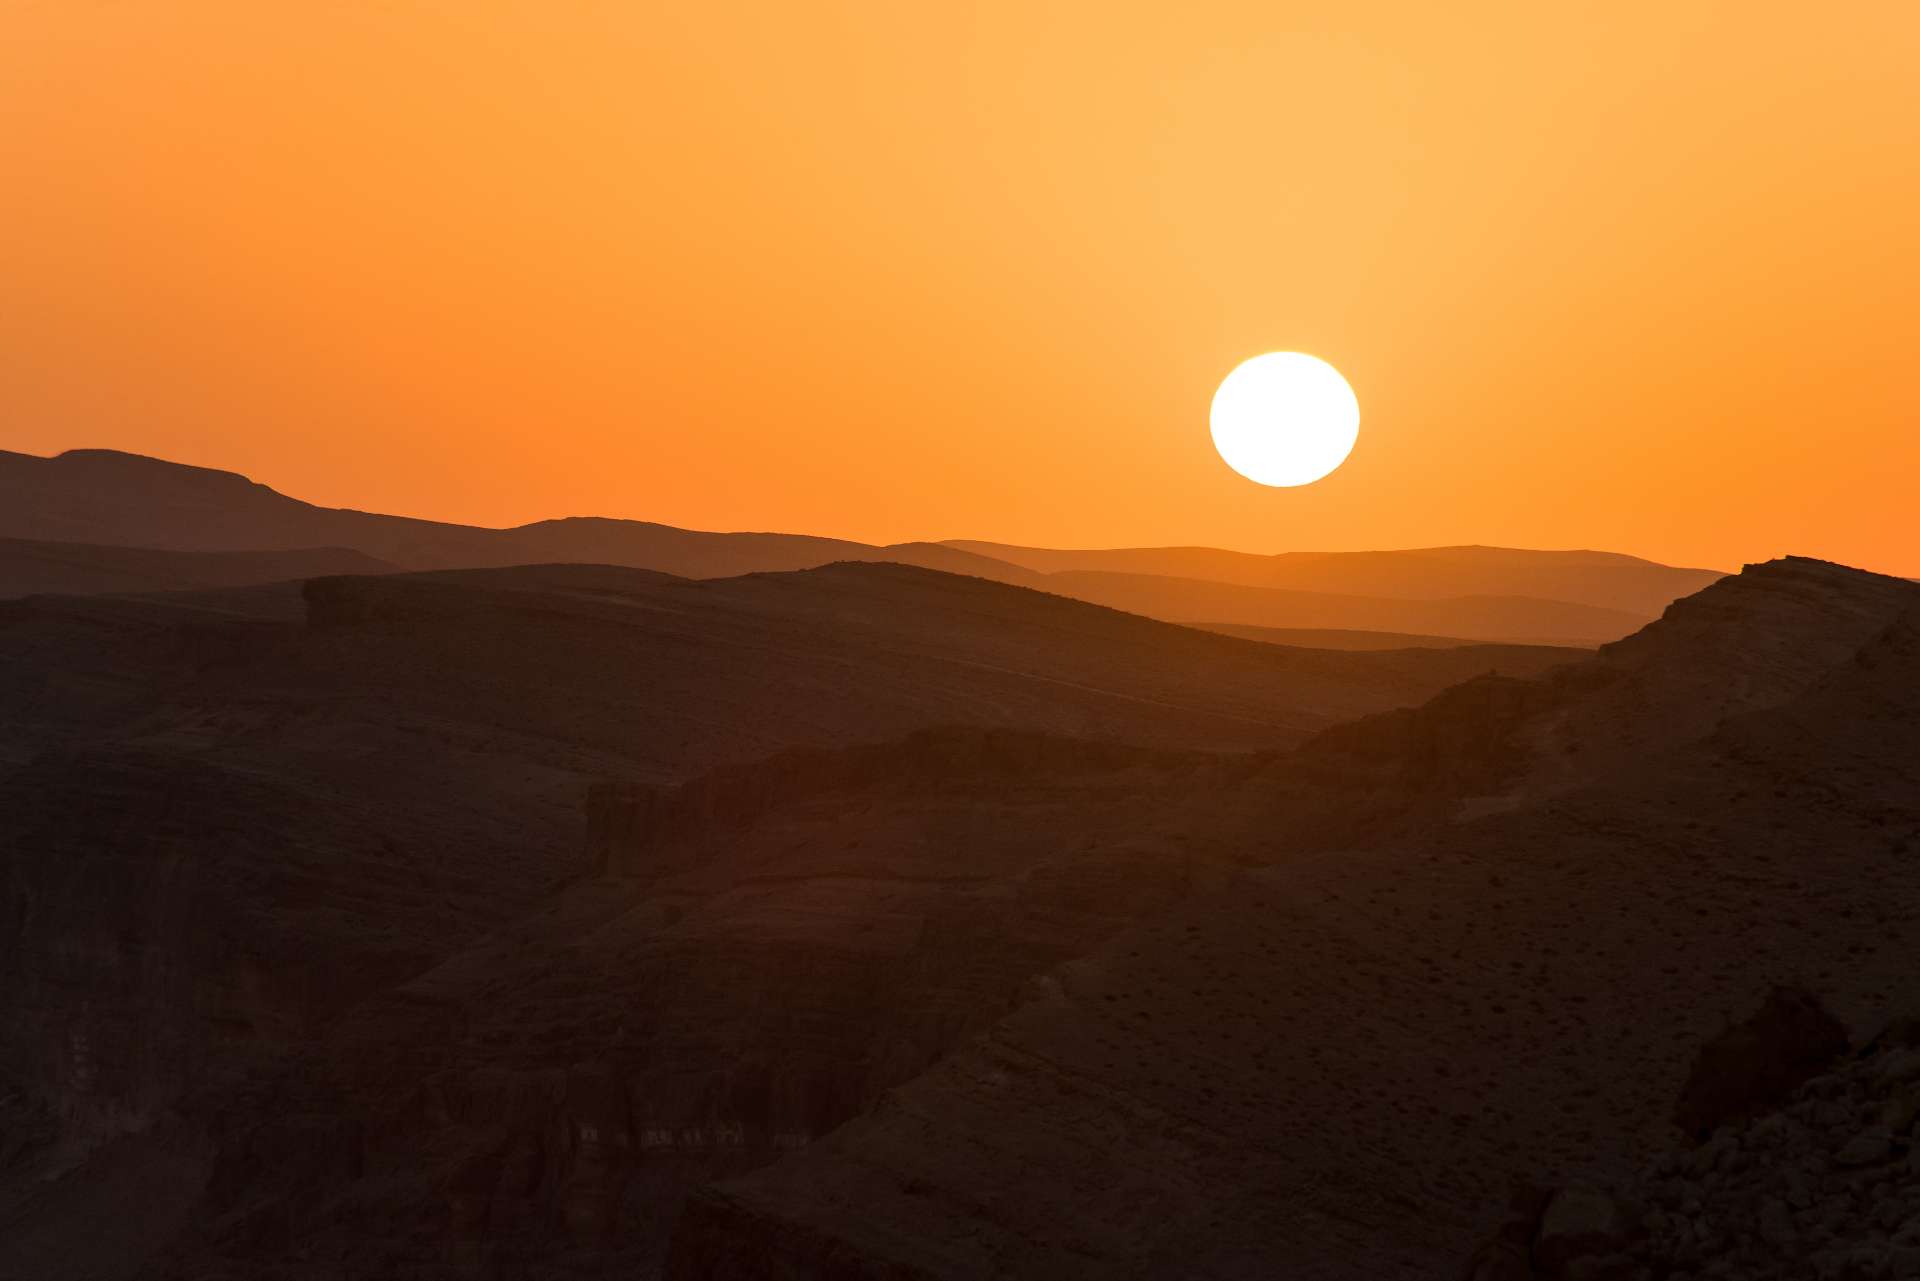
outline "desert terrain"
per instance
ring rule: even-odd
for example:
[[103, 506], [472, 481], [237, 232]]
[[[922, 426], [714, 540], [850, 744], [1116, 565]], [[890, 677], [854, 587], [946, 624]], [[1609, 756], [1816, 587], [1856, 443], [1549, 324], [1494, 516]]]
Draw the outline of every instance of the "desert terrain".
[[[1536, 1216], [1499, 1255], [1515, 1187], [1581, 1188], [1653, 1209], [1607, 1258], [1615, 1276], [1662, 1276], [1706, 1258], [1700, 1233], [1674, 1227], [1672, 1173], [1805, 1088], [1876, 1110], [1886, 1027], [1920, 1012], [1908, 961], [1920, 915], [1920, 585], [1795, 557], [1721, 576], [1603, 555], [1462, 549], [1299, 559], [1179, 549], [1083, 553], [965, 543], [886, 547], [591, 521], [493, 531], [310, 507], [229, 474], [82, 451], [8, 462], [0, 644], [0, 1277], [21, 1278], [1432, 1277], [1500, 1260], [1546, 1278], [1569, 1266]], [[1802, 992], [1838, 1030], [1783, 1086], [1700, 1132], [1682, 1124], [1713, 1042], [1781, 989]], [[1838, 1176], [1785, 1211], [1796, 1240], [1839, 1268], [1900, 1226]], [[1733, 1225], [1783, 1174], [1756, 1156], [1716, 1202]], [[1906, 1131], [1889, 1128], [1883, 1162], [1904, 1161]]]

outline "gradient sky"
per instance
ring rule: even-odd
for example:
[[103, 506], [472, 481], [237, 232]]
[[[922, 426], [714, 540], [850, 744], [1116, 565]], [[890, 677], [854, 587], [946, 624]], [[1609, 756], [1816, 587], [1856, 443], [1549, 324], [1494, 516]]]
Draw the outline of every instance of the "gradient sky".
[[[233, 469], [312, 501], [490, 524], [592, 512], [709, 528], [772, 528], [878, 540], [962, 536], [1058, 545], [1204, 543], [1264, 551], [1481, 543], [1612, 549], [1720, 568], [1791, 551], [1920, 575], [1920, 3], [1358, 3], [666, 4], [627, 0], [0, 0], [0, 446], [34, 453], [104, 445]], [[1214, 386], [1239, 360], [1269, 349], [1306, 349], [1342, 368], [1362, 402], [1361, 439], [1346, 467], [1304, 490], [1267, 490], [1235, 476], [1211, 450], [1206, 413]]]

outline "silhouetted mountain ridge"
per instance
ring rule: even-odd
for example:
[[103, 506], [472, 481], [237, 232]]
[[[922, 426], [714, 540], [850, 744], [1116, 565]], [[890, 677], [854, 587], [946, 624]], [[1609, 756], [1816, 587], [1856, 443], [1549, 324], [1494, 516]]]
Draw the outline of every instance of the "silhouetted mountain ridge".
[[[809, 568], [843, 559], [900, 562], [1038, 588], [1172, 621], [1206, 620], [1242, 626], [1407, 632], [1525, 643], [1595, 644], [1633, 631], [1673, 597], [1713, 579], [1710, 571], [1680, 570], [1606, 553], [1537, 552], [1476, 548], [1263, 557], [1208, 549], [1143, 549], [1081, 553], [959, 542], [914, 542], [883, 546], [804, 535], [692, 531], [641, 521], [576, 516], [499, 530], [314, 506], [237, 475], [106, 450], [74, 450], [49, 458], [0, 452], [0, 537], [192, 551], [282, 551], [315, 547], [347, 547], [406, 570], [571, 562], [629, 565], [694, 578]], [[91, 590], [83, 575], [65, 590]]]
[[1531, 680], [1483, 678], [1446, 692], [1424, 707], [1397, 710], [1334, 728], [1305, 750], [1308, 756], [1336, 761], [1334, 768], [1373, 778], [1383, 769], [1404, 784], [1443, 771], [1454, 788], [1473, 778], [1482, 789], [1508, 792], [1507, 800], [1574, 785], [1617, 765], [1702, 738], [1732, 715], [1779, 706], [1840, 669], [1913, 606], [1915, 584], [1808, 558], [1790, 557], [1751, 566], [1669, 606], [1661, 619], [1622, 641], [1602, 646], [1592, 659]]

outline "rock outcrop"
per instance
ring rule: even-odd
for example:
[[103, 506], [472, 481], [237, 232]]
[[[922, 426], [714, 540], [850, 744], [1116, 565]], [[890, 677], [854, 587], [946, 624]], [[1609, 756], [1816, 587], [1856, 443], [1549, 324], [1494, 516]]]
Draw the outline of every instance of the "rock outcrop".
[[1743, 714], [1784, 707], [1865, 653], [1913, 607], [1915, 584], [1806, 558], [1790, 557], [1753, 566], [1669, 607], [1662, 618], [1623, 640], [1601, 647], [1591, 660], [1563, 665], [1532, 680], [1493, 676], [1462, 684], [1421, 705], [1384, 712], [1324, 731], [1301, 754], [1330, 782], [1466, 798], [1468, 813], [1531, 803], [1585, 784], [1702, 737]]
[[1090, 803], [1127, 788], [1140, 774], [1195, 771], [1202, 763], [1185, 754], [1006, 730], [943, 729], [918, 731], [901, 740], [839, 749], [794, 749], [748, 765], [725, 766], [671, 789], [630, 782], [601, 781], [588, 790], [589, 839], [595, 867], [606, 875], [651, 878], [693, 867], [717, 842], [776, 814], [840, 792], [923, 798], [1030, 794], [1037, 788], [1080, 787]]
[[[782, 756], [665, 792], [663, 844], [641, 845], [639, 865], [572, 886], [537, 914], [350, 1013], [266, 1099], [318, 1098], [313, 1110], [365, 1138], [358, 1168], [337, 1164], [286, 1188], [262, 1158], [304, 1143], [311, 1115], [282, 1116], [228, 1092], [193, 1105], [243, 1129], [223, 1142], [206, 1217], [233, 1224], [276, 1223], [304, 1248], [377, 1272], [410, 1263], [458, 1270], [500, 1252], [539, 1258], [582, 1249], [641, 1272], [658, 1265], [669, 1228], [691, 1186], [768, 1164], [866, 1111], [1046, 984], [1045, 971], [1224, 876], [1233, 851], [1221, 843], [1174, 844], [1162, 829], [1176, 788], [1204, 759], [991, 731], [928, 731], [896, 744]], [[242, 1271], [262, 1257], [253, 1225], [208, 1233], [185, 1257]], [[376, 1190], [417, 1224], [399, 1233], [359, 1203]], [[426, 1178], [402, 1194], [390, 1182]]]
[[1746, 1119], [1783, 1101], [1796, 1087], [1842, 1053], [1847, 1047], [1846, 1029], [1808, 991], [1776, 987], [1756, 1014], [1730, 1027], [1703, 1046], [1689, 1074], [1673, 1116], [1682, 1130], [1703, 1138], [1723, 1125]]
[[[1659, 1281], [1724, 1278], [1730, 1281], [1863, 1281], [1920, 1276], [1920, 1065], [1920, 1056], [1910, 1026], [1856, 1054], [1830, 1059], [1770, 1108], [1728, 1121], [1696, 1144], [1664, 1151], [1611, 1187], [1573, 1186], [1518, 1203], [1506, 1226], [1475, 1254], [1464, 1274], [1473, 1281], [1558, 1281], [1575, 1278]], [[1753, 1043], [1752, 1052], [1771, 1058], [1774, 1079], [1802, 1070], [1801, 1041]], [[1806, 998], [1775, 995], [1750, 1028], [1807, 1021]]]

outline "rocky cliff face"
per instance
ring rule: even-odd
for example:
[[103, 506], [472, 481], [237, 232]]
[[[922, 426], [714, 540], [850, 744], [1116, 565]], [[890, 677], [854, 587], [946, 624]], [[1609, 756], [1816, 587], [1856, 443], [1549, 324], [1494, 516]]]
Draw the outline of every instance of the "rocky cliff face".
[[1580, 786], [1710, 733], [1732, 716], [1784, 706], [1850, 662], [1913, 606], [1914, 584], [1803, 558], [1788, 558], [1755, 566], [1671, 605], [1661, 619], [1625, 640], [1602, 646], [1592, 660], [1560, 667], [1535, 679], [1488, 678], [1463, 684], [1420, 706], [1388, 711], [1325, 731], [1302, 753], [1330, 782], [1436, 793], [1468, 798], [1467, 814], [1497, 805], [1510, 807]]
[[964, 801], [991, 789], [1010, 796], [1040, 788], [1085, 787], [1091, 800], [1126, 785], [1129, 772], [1196, 771], [1204, 763], [1182, 754], [1004, 730], [923, 730], [898, 741], [833, 750], [795, 749], [749, 765], [723, 767], [671, 789], [613, 780], [596, 783], [588, 791], [589, 837], [595, 865], [607, 875], [649, 879], [692, 868], [728, 835], [752, 828], [775, 814], [851, 791], [900, 799], [910, 794]]
[[[601, 1197], [609, 1237], [657, 1252], [663, 1216], [689, 1180], [741, 1169], [833, 1125], [1003, 1009], [1031, 973], [1191, 883], [1191, 860], [1160, 855], [1134, 792], [1191, 767], [1180, 753], [1012, 732], [918, 737], [838, 755], [816, 747], [680, 787], [699, 764], [737, 761], [800, 743], [853, 744], [956, 715], [1027, 728], [1057, 723], [1167, 743], [1287, 739], [1285, 688], [1379, 699], [1407, 678], [1390, 667], [1319, 662], [966, 580], [840, 572], [817, 593], [780, 579], [716, 589], [638, 572], [590, 568], [316, 586], [313, 626], [213, 621], [195, 609], [143, 602], [36, 599], [0, 607], [0, 911], [0, 1094], [9, 1116], [0, 1186], [0, 1241], [40, 1222], [53, 1240], [98, 1222], [103, 1275], [126, 1275], [188, 1216], [212, 1253], [249, 1273], [293, 1237], [339, 1243], [359, 1232], [376, 1252], [417, 1229], [446, 1266], [488, 1267], [489, 1252], [573, 1242], [571, 1197]], [[621, 1125], [568, 1110], [617, 1064]], [[1166, 673], [1147, 662], [1171, 635], [1203, 661]], [[431, 1179], [389, 1199], [353, 1170]], [[176, 1207], [149, 1219], [103, 1209], [126, 1196]], [[377, 1203], [426, 1217], [403, 1233], [378, 1216]], [[657, 822], [634, 823], [636, 797], [665, 797]], [[479, 1212], [471, 1188], [498, 1180], [499, 1206]], [[605, 777], [645, 780], [602, 789], [587, 815], [581, 797]], [[617, 850], [620, 879], [591, 877]]]
[[[366, 1136], [361, 1167], [291, 1189], [258, 1177], [262, 1155], [292, 1146], [301, 1121], [261, 1115], [222, 1145], [212, 1221], [237, 1225], [199, 1238], [178, 1266], [248, 1268], [261, 1258], [259, 1223], [285, 1224], [265, 1237], [371, 1269], [429, 1265], [452, 1275], [481, 1275], [501, 1259], [592, 1251], [603, 1266], [654, 1267], [688, 1188], [771, 1162], [859, 1115], [1016, 1005], [1046, 970], [1221, 877], [1232, 851], [1164, 836], [1169, 788], [1208, 764], [1199, 758], [992, 731], [927, 731], [895, 744], [789, 755], [602, 807], [597, 821], [616, 875], [575, 885], [540, 913], [353, 1012], [269, 1097], [315, 1097], [315, 1109]], [[210, 1101], [197, 1106], [233, 1117], [247, 1107]]]

